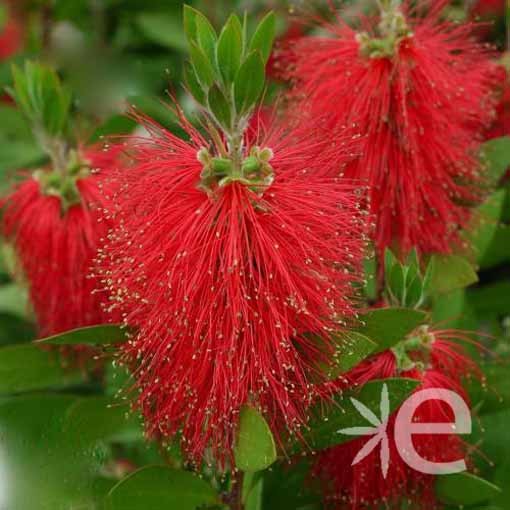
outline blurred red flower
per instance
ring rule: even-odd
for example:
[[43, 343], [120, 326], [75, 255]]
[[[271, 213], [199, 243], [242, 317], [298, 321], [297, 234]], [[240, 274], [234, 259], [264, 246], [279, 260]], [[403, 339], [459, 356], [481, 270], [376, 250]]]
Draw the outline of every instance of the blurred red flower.
[[93, 293], [96, 282], [88, 277], [100, 239], [106, 235], [109, 227], [108, 222], [102, 221], [100, 209], [104, 206], [104, 199], [100, 191], [100, 170], [107, 172], [115, 163], [117, 154], [93, 148], [84, 151], [83, 160], [92, 171], [90, 175], [77, 178], [74, 187], [67, 181], [70, 187], [64, 199], [51, 184], [52, 175], [45, 171], [37, 172], [18, 186], [5, 200], [2, 221], [3, 235], [13, 244], [22, 275], [28, 286], [37, 321], [39, 336], [43, 337], [79, 327], [104, 323], [109, 317], [102, 310], [100, 297]]
[[361, 20], [367, 31], [358, 33], [339, 19], [336, 24], [326, 23], [323, 28], [331, 33], [331, 37], [305, 37], [293, 42], [281, 57], [291, 62], [286, 74], [293, 85], [291, 95], [299, 111], [309, 102], [310, 113], [329, 112], [333, 126], [356, 126], [362, 135], [363, 155], [345, 169], [347, 177], [367, 180], [371, 187], [371, 208], [376, 217], [375, 241], [380, 254], [387, 246], [405, 255], [414, 245], [422, 252], [448, 253], [459, 240], [458, 231], [470, 219], [470, 207], [482, 199], [477, 147], [493, 116], [494, 68], [489, 50], [474, 40], [472, 24], [455, 24], [442, 19], [439, 14], [445, 2], [438, 2], [427, 14], [410, 11], [388, 13], [380, 20]]

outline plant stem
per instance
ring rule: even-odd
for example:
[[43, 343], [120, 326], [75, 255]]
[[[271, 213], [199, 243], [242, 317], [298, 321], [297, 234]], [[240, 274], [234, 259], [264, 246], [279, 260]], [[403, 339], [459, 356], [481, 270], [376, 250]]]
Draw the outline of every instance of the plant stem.
[[244, 510], [243, 497], [242, 499], [243, 493], [242, 489], [243, 487], [243, 483], [244, 473], [241, 471], [237, 471], [234, 476], [232, 485], [232, 489], [229, 496], [229, 503], [232, 510]]

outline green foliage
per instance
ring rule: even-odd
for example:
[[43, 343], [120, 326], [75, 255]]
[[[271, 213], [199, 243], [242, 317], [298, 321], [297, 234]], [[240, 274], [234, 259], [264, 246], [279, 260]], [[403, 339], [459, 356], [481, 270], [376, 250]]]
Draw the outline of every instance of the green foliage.
[[472, 285], [478, 281], [478, 277], [476, 272], [470, 263], [465, 259], [459, 256], [453, 255], [433, 255], [434, 267], [430, 284], [435, 293], [441, 294], [446, 293]]
[[267, 14], [259, 24], [250, 40], [247, 39], [247, 30], [236, 15], [231, 15], [218, 35], [211, 24], [203, 14], [189, 6], [184, 6], [184, 26], [189, 45], [191, 66], [186, 70], [186, 81], [187, 87], [197, 102], [210, 110], [217, 125], [228, 133], [232, 132], [238, 126], [245, 123], [245, 119], [250, 115], [261, 96], [265, 85], [265, 65], [270, 53], [275, 35], [275, 18], [273, 13]]
[[359, 421], [363, 419], [348, 398], [353, 397], [360, 401], [377, 415], [380, 405], [382, 389], [386, 383], [390, 400], [390, 411], [394, 411], [406, 400], [419, 384], [417, 380], [402, 378], [389, 379], [369, 381], [360, 389], [347, 390], [340, 395], [335, 396], [330, 406], [325, 410], [322, 404], [311, 411], [312, 418], [309, 424], [309, 429], [303, 432], [303, 442], [291, 443], [286, 453], [296, 453], [303, 450], [320, 450], [344, 443], [353, 439], [352, 436], [342, 435], [338, 430], [364, 425]]
[[413, 249], [408, 256], [405, 263], [401, 263], [393, 254], [390, 250], [386, 249], [385, 256], [385, 271], [386, 293], [389, 302], [395, 306], [418, 308], [423, 305], [430, 291], [431, 279], [434, 272], [435, 259], [431, 258], [423, 272], [416, 251]]
[[360, 321], [362, 325], [358, 329], [359, 333], [363, 334], [377, 344], [377, 353], [389, 349], [402, 340], [409, 334], [426, 321], [426, 313], [421, 311], [403, 308], [382, 308], [380, 309], [374, 309], [360, 316]]
[[11, 93], [17, 104], [24, 114], [36, 128], [44, 130], [49, 136], [56, 136], [65, 133], [68, 128], [69, 116], [71, 104], [71, 93], [62, 84], [56, 73], [52, 68], [36, 62], [26, 61], [23, 70], [14, 64], [12, 68], [14, 83]]
[[498, 183], [506, 171], [510, 166], [510, 136], [504, 136], [504, 137], [493, 139], [487, 142], [482, 145], [482, 159], [487, 167], [488, 173], [493, 183]]
[[84, 381], [84, 373], [74, 369], [63, 367], [58, 355], [48, 351], [44, 351], [32, 345], [22, 345], [7, 346], [0, 348], [0, 395], [13, 394], [55, 388], [63, 388], [75, 385]]
[[462, 505], [474, 505], [488, 502], [500, 493], [501, 489], [495, 485], [472, 474], [464, 472], [457, 474], [439, 476], [436, 483], [436, 493], [442, 502], [449, 504]]
[[149, 508], [163, 508], [185, 510], [195, 510], [200, 507], [211, 506], [218, 504], [218, 497], [212, 487], [192, 473], [184, 471], [171, 469], [163, 466], [152, 466], [143, 468], [126, 477], [111, 489], [106, 498], [105, 510], [145, 510]]
[[336, 349], [330, 364], [324, 365], [323, 371], [327, 373], [328, 378], [332, 380], [337, 379], [341, 374], [345, 373], [357, 365], [378, 348], [378, 345], [367, 337], [354, 331], [350, 331], [339, 334], [333, 336], [336, 343]]
[[265, 469], [275, 462], [277, 457], [276, 448], [272, 433], [267, 423], [262, 415], [255, 408], [248, 406], [244, 406], [241, 410], [239, 420], [239, 427], [236, 447], [235, 448], [235, 459], [237, 468], [249, 472], [259, 471]]
[[102, 325], [98, 326], [91, 326], [68, 331], [63, 333], [37, 340], [37, 344], [62, 345], [78, 345], [82, 344], [95, 345], [108, 345], [121, 343], [127, 340], [127, 334], [125, 329], [118, 325]]

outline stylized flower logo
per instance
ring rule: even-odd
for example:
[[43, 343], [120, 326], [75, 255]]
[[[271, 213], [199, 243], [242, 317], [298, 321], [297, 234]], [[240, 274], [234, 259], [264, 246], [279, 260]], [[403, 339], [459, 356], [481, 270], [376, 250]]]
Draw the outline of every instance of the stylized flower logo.
[[388, 388], [386, 384], [384, 384], [381, 391], [380, 408], [380, 419], [366, 406], [361, 402], [354, 398], [350, 398], [351, 402], [358, 411], [373, 427], [362, 426], [358, 427], [353, 427], [337, 430], [340, 434], [356, 436], [373, 436], [361, 449], [352, 461], [351, 466], [358, 464], [374, 450], [380, 442], [381, 446], [380, 457], [383, 477], [386, 478], [388, 471], [390, 458], [389, 443], [387, 428], [390, 411]]

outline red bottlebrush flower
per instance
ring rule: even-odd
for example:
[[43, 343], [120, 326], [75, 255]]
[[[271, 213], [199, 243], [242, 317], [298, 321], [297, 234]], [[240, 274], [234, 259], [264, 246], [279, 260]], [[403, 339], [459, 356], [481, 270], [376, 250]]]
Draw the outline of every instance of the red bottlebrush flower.
[[[122, 175], [123, 191], [114, 201], [120, 204], [115, 221], [119, 225], [111, 234], [99, 257], [98, 271], [111, 295], [112, 308], [120, 308], [126, 323], [138, 332], [123, 348], [122, 361], [131, 366], [139, 391], [138, 404], [145, 418], [148, 432], [170, 438], [180, 433], [182, 447], [188, 459], [200, 463], [207, 447], [219, 464], [231, 461], [240, 408], [247, 403], [260, 409], [274, 428], [282, 424], [294, 430], [305, 421], [305, 409], [316, 395], [314, 366], [332, 348], [328, 335], [355, 314], [351, 300], [364, 249], [364, 213], [359, 209], [356, 185], [332, 176], [326, 144], [295, 132], [282, 137], [280, 131], [267, 134], [258, 148], [248, 140], [245, 154], [258, 154], [272, 175], [262, 188], [236, 181], [205, 191], [203, 162], [208, 144], [188, 125], [189, 141], [184, 141], [150, 122], [150, 139], [135, 142], [138, 167]], [[316, 335], [324, 339], [321, 346], [312, 338]]]
[[487, 133], [486, 138], [489, 139], [501, 137], [506, 135], [510, 135], [510, 85], [509, 74], [505, 68], [501, 65], [500, 70], [502, 86], [500, 92], [500, 100], [496, 108], [496, 119]]
[[505, 0], [476, 0], [472, 5], [470, 9], [470, 13], [472, 17], [479, 18], [483, 20], [488, 20], [501, 17], [502, 19], [505, 14]]
[[0, 27], [0, 61], [10, 57], [20, 49], [22, 42], [22, 31], [20, 26], [14, 19], [9, 18], [3, 27]]
[[14, 246], [23, 276], [29, 287], [30, 298], [36, 315], [39, 335], [43, 337], [72, 329], [106, 322], [109, 318], [102, 312], [100, 296], [93, 294], [95, 282], [88, 277], [100, 239], [107, 234], [109, 224], [101, 220], [99, 209], [104, 206], [104, 199], [100, 191], [100, 179], [95, 171], [111, 169], [117, 156], [112, 152], [106, 152], [96, 149], [89, 149], [84, 152], [83, 160], [93, 173], [75, 181], [75, 188], [69, 188], [64, 200], [52, 187], [51, 179], [59, 178], [42, 170], [22, 183], [5, 201], [2, 222], [3, 234]]
[[[276, 43], [276, 47], [267, 62], [266, 71], [267, 76], [274, 79], [282, 79], [282, 60], [279, 55], [280, 47], [286, 47], [292, 44], [296, 40], [304, 36], [304, 28], [302, 24], [294, 21], [289, 23], [289, 25], [283, 35], [279, 37]], [[287, 65], [288, 61], [284, 63]]]
[[[367, 442], [367, 438], [362, 437], [327, 450], [320, 454], [313, 473], [323, 481], [326, 497], [326, 508], [358, 510], [364, 510], [382, 504], [389, 508], [396, 508], [405, 498], [418, 508], [434, 509], [442, 507], [435, 499], [435, 476], [415, 471], [402, 460], [394, 440], [395, 414], [388, 421], [387, 431], [390, 461], [386, 479], [383, 475], [379, 449], [375, 450], [357, 464], [351, 465], [356, 456]], [[473, 374], [478, 375], [480, 370], [455, 340], [468, 340], [463, 333], [455, 331], [438, 331], [432, 332], [425, 329], [418, 332], [425, 341], [422, 349], [407, 352], [416, 363], [415, 368], [400, 371], [393, 351], [388, 351], [369, 358], [350, 372], [340, 385], [364, 384], [370, 380], [401, 376], [419, 380], [421, 384], [416, 391], [427, 389], [446, 389], [456, 392], [468, 403], [468, 398], [462, 386], [463, 379]], [[460, 436], [453, 434], [434, 436], [420, 434], [413, 436], [413, 444], [417, 453], [426, 460], [440, 463], [454, 461], [468, 457], [468, 448]], [[450, 407], [443, 401], [434, 399], [420, 404], [414, 416], [414, 421], [425, 423], [451, 422], [453, 418]]]
[[338, 20], [338, 25], [327, 24], [324, 28], [330, 31], [331, 37], [306, 37], [294, 42], [287, 52], [292, 63], [286, 75], [294, 83], [291, 95], [296, 101], [298, 109], [308, 102], [311, 113], [329, 111], [333, 125], [357, 125], [363, 137], [362, 156], [344, 172], [347, 177], [367, 180], [371, 187], [371, 207], [376, 218], [375, 243], [381, 254], [385, 247], [398, 248], [403, 255], [414, 246], [421, 252], [449, 253], [454, 242], [460, 242], [458, 231], [470, 218], [470, 206], [481, 200], [479, 166], [476, 155], [477, 145], [492, 117], [492, 102], [493, 68], [488, 50], [472, 40], [473, 25], [460, 25], [441, 20], [440, 11], [445, 2], [441, 2], [425, 16], [398, 12], [386, 13], [378, 25], [364, 19], [368, 32], [358, 33]]

